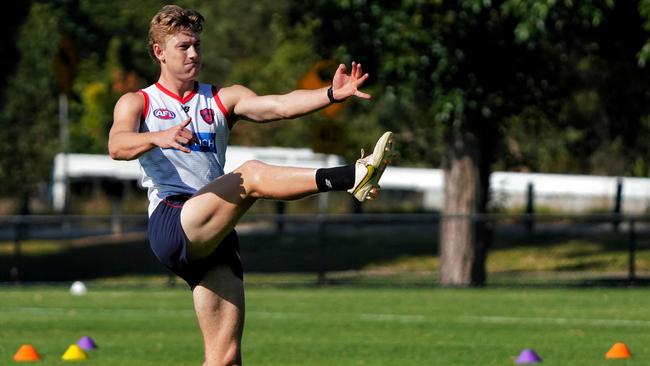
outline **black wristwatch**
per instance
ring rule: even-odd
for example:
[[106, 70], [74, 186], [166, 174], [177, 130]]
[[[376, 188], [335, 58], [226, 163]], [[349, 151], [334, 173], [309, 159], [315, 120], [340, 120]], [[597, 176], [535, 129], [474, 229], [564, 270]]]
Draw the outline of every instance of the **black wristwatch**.
[[327, 95], [330, 102], [331, 103], [341, 103], [345, 100], [344, 99], [340, 99], [340, 100], [334, 98], [332, 86], [330, 86], [327, 91]]

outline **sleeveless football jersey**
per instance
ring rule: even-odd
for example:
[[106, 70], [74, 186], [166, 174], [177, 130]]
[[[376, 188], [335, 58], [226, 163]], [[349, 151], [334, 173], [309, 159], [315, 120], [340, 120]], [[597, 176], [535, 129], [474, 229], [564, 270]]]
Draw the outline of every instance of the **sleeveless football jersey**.
[[189, 154], [173, 148], [155, 148], [140, 156], [139, 160], [143, 174], [142, 185], [148, 189], [149, 206], [148, 211], [150, 216], [160, 202], [166, 197], [173, 195], [191, 195], [211, 181], [224, 174], [225, 156], [230, 130], [227, 111], [217, 95], [218, 89], [212, 85], [197, 82], [193, 92], [184, 97], [176, 95], [157, 83], [139, 91], [144, 97], [145, 103], [139, 132], [160, 131], [178, 125], [191, 116], [192, 120], [187, 129], [193, 131], [195, 142], [187, 146], [191, 150]]

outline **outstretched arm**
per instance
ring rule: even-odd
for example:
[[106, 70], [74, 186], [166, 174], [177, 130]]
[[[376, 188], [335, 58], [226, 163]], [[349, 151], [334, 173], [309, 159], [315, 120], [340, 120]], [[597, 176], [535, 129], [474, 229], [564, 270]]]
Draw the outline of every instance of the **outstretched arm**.
[[[235, 85], [220, 90], [219, 95], [232, 112], [239, 117], [250, 120], [260, 122], [294, 118], [307, 114], [325, 107], [331, 103], [327, 93], [328, 87], [311, 90], [296, 90], [284, 95], [273, 95], [259, 96], [249, 89], [239, 85]], [[359, 89], [368, 77], [368, 74], [363, 74], [361, 65], [353, 62], [350, 74], [346, 74], [346, 66], [342, 63], [336, 71], [332, 81], [332, 95], [335, 100], [342, 101], [353, 96], [364, 99], [370, 99], [370, 95], [360, 91]]]

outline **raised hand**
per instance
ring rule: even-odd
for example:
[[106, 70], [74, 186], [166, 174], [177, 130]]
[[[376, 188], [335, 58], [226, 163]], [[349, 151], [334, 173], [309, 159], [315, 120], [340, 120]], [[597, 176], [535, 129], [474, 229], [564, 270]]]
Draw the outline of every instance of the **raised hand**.
[[174, 148], [189, 154], [191, 150], [185, 146], [192, 142], [194, 138], [193, 132], [186, 127], [191, 123], [191, 118], [188, 118], [180, 124], [160, 132], [158, 139], [156, 141], [156, 145], [162, 148]]
[[352, 61], [352, 69], [350, 74], [346, 74], [346, 68], [345, 64], [340, 64], [336, 71], [332, 81], [332, 85], [333, 95], [336, 100], [342, 100], [351, 96], [355, 96], [364, 99], [369, 99], [372, 97], [368, 94], [363, 92], [358, 89], [365, 81], [369, 76], [369, 74], [363, 74], [361, 64]]

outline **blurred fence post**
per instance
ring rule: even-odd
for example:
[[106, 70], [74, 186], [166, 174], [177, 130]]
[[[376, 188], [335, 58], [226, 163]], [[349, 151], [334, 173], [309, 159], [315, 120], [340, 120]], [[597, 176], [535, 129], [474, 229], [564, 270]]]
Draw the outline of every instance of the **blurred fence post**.
[[120, 203], [115, 200], [112, 200], [111, 205], [112, 205], [111, 226], [111, 230], [113, 235], [119, 235], [123, 234], [123, 226], [121, 216], [121, 207]]
[[635, 262], [636, 242], [635, 221], [630, 219], [629, 228], [629, 247], [628, 270], [628, 282], [632, 282], [636, 280], [635, 269]]
[[281, 235], [284, 231], [285, 223], [285, 217], [284, 215], [286, 211], [286, 201], [277, 201], [276, 204], [276, 233], [277, 235]]
[[356, 214], [362, 214], [363, 212], [363, 208], [361, 204], [362, 203], [357, 200], [353, 196], [351, 200], [352, 204], [352, 212]]
[[121, 235], [123, 232], [123, 225], [121, 216], [122, 210], [122, 204], [125, 192], [125, 184], [122, 180], [111, 178], [113, 179], [108, 179], [101, 182], [103, 190], [108, 196], [111, 201], [111, 227], [113, 235]]
[[621, 178], [617, 178], [617, 183], [613, 214], [617, 216], [613, 220], [613, 229], [615, 232], [619, 232], [620, 221], [619, 217], [621, 213], [622, 201], [622, 196], [623, 182]]
[[319, 250], [319, 269], [317, 277], [317, 285], [324, 285], [326, 282], [326, 270], [327, 272], [326, 263], [327, 250], [326, 233], [326, 219], [324, 215], [318, 215], [317, 218], [318, 226], [317, 231]]
[[62, 174], [63, 178], [64, 190], [63, 213], [68, 214], [70, 210], [70, 189], [69, 166], [69, 162], [68, 155], [70, 135], [69, 122], [69, 106], [67, 94], [60, 93], [58, 102], [59, 114], [59, 132], [60, 150], [62, 154], [63, 164], [62, 166], [63, 170]]
[[526, 214], [525, 225], [527, 234], [531, 234], [533, 232], [534, 228], [534, 186], [532, 182], [529, 182], [527, 186], [527, 195]]
[[28, 229], [23, 216], [18, 216], [17, 222], [14, 225], [14, 241], [13, 251], [12, 266], [9, 271], [10, 277], [14, 282], [19, 282], [21, 274], [20, 272], [21, 268], [21, 242], [26, 238]]

